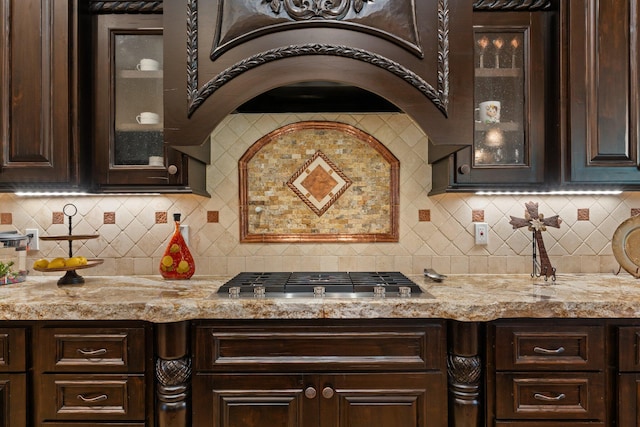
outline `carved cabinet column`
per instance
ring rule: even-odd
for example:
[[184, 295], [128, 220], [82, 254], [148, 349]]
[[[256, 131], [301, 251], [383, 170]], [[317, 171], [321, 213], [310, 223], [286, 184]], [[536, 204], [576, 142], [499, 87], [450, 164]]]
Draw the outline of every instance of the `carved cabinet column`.
[[479, 348], [479, 324], [472, 322], [463, 322], [451, 321], [449, 328], [449, 346], [447, 364], [449, 389], [449, 425], [453, 427], [480, 427], [481, 418], [481, 410], [483, 403], [481, 399], [481, 391], [482, 363]]
[[190, 426], [190, 403], [191, 357], [189, 353], [188, 322], [178, 322], [176, 323], [157, 324], [155, 332], [156, 336], [156, 395], [157, 427], [185, 427]]

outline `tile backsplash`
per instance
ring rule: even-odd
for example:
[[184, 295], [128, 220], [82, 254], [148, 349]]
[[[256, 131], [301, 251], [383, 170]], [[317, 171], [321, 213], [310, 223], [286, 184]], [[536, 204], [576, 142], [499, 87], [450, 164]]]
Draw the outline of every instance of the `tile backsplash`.
[[[21, 197], [11, 194], [0, 194], [0, 231], [38, 227], [44, 236], [68, 234], [67, 218], [59, 219], [65, 203], [74, 203], [79, 211], [73, 219], [73, 234], [98, 234], [99, 238], [73, 242], [74, 253], [89, 258], [103, 258], [104, 264], [82, 271], [82, 275], [138, 275], [157, 274], [160, 258], [173, 231], [172, 213], [182, 213], [182, 223], [189, 226], [190, 247], [196, 263], [196, 275], [233, 275], [241, 271], [386, 271], [400, 271], [408, 274], [421, 272], [428, 266], [442, 273], [531, 273], [532, 234], [524, 229], [514, 230], [509, 223], [510, 215], [522, 217], [528, 201], [538, 202], [540, 211], [546, 216], [559, 215], [563, 222], [559, 229], [549, 228], [544, 234], [547, 251], [558, 273], [617, 272], [618, 266], [611, 249], [611, 238], [619, 223], [640, 211], [640, 193], [625, 193], [615, 196], [478, 196], [471, 194], [449, 194], [429, 197], [431, 169], [427, 162], [427, 136], [405, 114], [279, 114], [275, 115], [231, 115], [212, 132], [212, 160], [207, 172], [207, 186], [212, 198], [188, 195], [52, 197]], [[398, 243], [240, 243], [238, 161], [245, 151], [262, 136], [284, 125], [305, 120], [329, 120], [350, 124], [374, 136], [400, 160], [400, 238]], [[68, 256], [68, 242], [40, 241], [40, 251], [29, 251], [27, 265], [36, 259]], [[474, 245], [474, 220], [482, 220], [489, 225], [488, 246]]]

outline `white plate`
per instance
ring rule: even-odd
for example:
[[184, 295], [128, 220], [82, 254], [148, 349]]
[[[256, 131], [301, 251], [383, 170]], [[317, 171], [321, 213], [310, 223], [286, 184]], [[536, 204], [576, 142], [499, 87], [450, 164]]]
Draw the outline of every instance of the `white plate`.
[[636, 278], [640, 278], [640, 215], [636, 215], [628, 219], [621, 223], [614, 233], [612, 240], [612, 250], [616, 259], [625, 270]]

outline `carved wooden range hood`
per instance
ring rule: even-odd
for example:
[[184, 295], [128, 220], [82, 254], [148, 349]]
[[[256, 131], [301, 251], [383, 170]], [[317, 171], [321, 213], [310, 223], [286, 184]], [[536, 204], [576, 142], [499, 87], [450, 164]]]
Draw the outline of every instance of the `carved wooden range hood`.
[[[455, 151], [454, 145], [468, 144], [472, 137], [473, 92], [469, 90], [469, 82], [473, 75], [472, 52], [472, 3], [467, 0], [173, 0], [164, 2], [165, 39], [165, 140], [175, 148], [202, 145], [212, 131], [228, 114], [253, 108], [275, 111], [300, 111], [300, 107], [286, 105], [297, 97], [301, 106], [305, 97], [320, 97], [326, 108], [357, 99], [365, 99], [360, 104], [372, 110], [387, 111], [397, 109], [409, 114], [436, 145], [449, 145], [448, 151]], [[345, 105], [334, 106], [337, 111], [344, 111]], [[357, 98], [366, 93], [371, 98]]]

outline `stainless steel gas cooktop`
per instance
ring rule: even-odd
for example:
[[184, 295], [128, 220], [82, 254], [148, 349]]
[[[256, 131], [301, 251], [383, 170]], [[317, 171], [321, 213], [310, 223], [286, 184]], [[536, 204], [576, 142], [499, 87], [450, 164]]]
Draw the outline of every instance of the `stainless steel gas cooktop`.
[[317, 296], [323, 296], [335, 294], [342, 296], [349, 294], [360, 296], [380, 296], [384, 295], [395, 296], [407, 296], [423, 293], [419, 286], [400, 272], [259, 272], [242, 272], [227, 282], [219, 289], [217, 293], [227, 293], [231, 296], [236, 296], [291, 295], [305, 294]]

